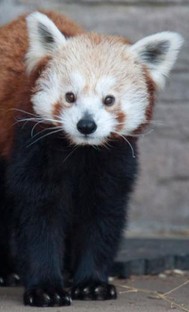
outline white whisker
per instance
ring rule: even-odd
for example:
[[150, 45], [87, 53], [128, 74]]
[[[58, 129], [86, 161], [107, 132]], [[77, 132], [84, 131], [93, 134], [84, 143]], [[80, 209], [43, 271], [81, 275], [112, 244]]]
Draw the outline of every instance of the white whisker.
[[106, 142], [102, 143], [102, 146], [108, 150], [112, 149], [111, 148], [111, 145], [109, 144], [107, 143], [109, 142]]
[[145, 137], [147, 135], [151, 134], [154, 130], [155, 129], [151, 129], [147, 131], [139, 134], [130, 134], [127, 136], [132, 137], [138, 137], [136, 138]]
[[[38, 132], [34, 135], [33, 136], [33, 132], [32, 130], [31, 137], [34, 138], [42, 133], [46, 131], [51, 130], [61, 129], [62, 131], [62, 127], [60, 126], [56, 126], [54, 127], [50, 127], [46, 128], [39, 132]], [[35, 124], [34, 126], [36, 126]]]
[[41, 137], [40, 137], [33, 142], [26, 146], [29, 147], [39, 141], [48, 136], [52, 134], [55, 134], [62, 131], [62, 129], [59, 129], [55, 131], [51, 131], [51, 132], [46, 134]]
[[16, 119], [16, 122], [11, 125], [11, 127], [19, 123], [24, 122], [25, 122], [24, 125], [29, 121], [38, 121], [38, 119], [36, 118], [25, 118], [23, 119]]
[[36, 114], [31, 113], [24, 110], [15, 108], [11, 108], [10, 110], [18, 111], [19, 112], [27, 114], [33, 116], [38, 117], [38, 115]]
[[164, 126], [166, 124], [162, 121], [158, 120], [151, 120], [149, 124], [160, 125], [160, 126]]
[[154, 130], [155, 129], [151, 129], [149, 130], [146, 132], [145, 132], [140, 135], [141, 137], [145, 137], [147, 135], [151, 134]]
[[32, 126], [31, 133], [31, 137], [34, 137], [33, 133], [34, 133], [35, 128], [41, 123], [43, 123], [43, 121], [38, 121], [38, 123], [37, 121], [33, 127]]
[[79, 147], [80, 146], [75, 146], [75, 148], [67, 155], [63, 161], [64, 164], [65, 162], [69, 157], [70, 159], [70, 157]]
[[132, 145], [126, 137], [122, 135], [117, 132], [112, 132], [118, 135], [124, 139], [128, 144], [130, 148], [132, 153], [132, 157], [135, 158], [136, 156], [135, 157], [135, 152], [133, 146]]

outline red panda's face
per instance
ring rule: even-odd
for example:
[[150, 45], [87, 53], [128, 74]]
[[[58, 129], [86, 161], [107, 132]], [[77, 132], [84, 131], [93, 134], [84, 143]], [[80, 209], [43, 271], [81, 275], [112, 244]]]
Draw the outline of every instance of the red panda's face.
[[151, 103], [150, 102], [146, 78], [142, 65], [138, 64], [129, 52], [126, 46], [116, 40], [101, 38], [102, 41], [96, 44], [93, 37], [84, 35], [77, 38], [70, 39], [66, 47], [57, 51], [46, 69], [36, 83], [38, 92], [33, 95], [32, 101], [35, 112], [44, 118], [53, 120], [60, 125], [73, 143], [80, 144], [92, 144], [97, 145], [116, 135], [129, 135], [134, 131], [142, 124], [146, 123], [146, 110]]
[[[178, 34], [163, 33], [164, 35], [157, 34], [153, 40], [143, 39], [145, 47], [139, 42], [132, 46], [125, 43], [122, 39], [94, 34], [85, 34], [69, 39], [65, 39], [52, 22], [45, 16], [39, 13], [33, 13], [28, 19], [30, 34], [30, 48], [27, 55], [29, 71], [44, 57], [50, 54], [51, 58], [41, 75], [36, 82], [36, 88], [31, 100], [35, 111], [45, 120], [59, 125], [74, 144], [84, 144], [99, 145], [116, 136], [128, 136], [148, 122], [154, 90], [153, 86], [162, 84], [164, 74], [169, 71], [176, 57], [175, 41], [179, 42], [180, 38]], [[175, 52], [173, 56], [170, 52], [171, 42]], [[163, 59], [170, 54], [169, 62]], [[53, 40], [48, 40], [51, 34]], [[37, 51], [34, 53], [34, 45]], [[49, 52], [44, 53], [45, 49]]]

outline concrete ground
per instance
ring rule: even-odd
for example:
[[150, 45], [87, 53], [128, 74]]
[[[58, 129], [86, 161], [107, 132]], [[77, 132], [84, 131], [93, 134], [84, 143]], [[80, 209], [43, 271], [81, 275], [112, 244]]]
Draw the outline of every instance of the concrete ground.
[[168, 271], [158, 276], [143, 276], [133, 277], [127, 280], [119, 280], [115, 279], [113, 282], [117, 287], [119, 295], [119, 300], [102, 302], [90, 302], [88, 301], [84, 302], [74, 301], [71, 307], [43, 308], [36, 308], [24, 307], [22, 303], [22, 298], [23, 288], [0, 288], [0, 311], [5, 312], [46, 312], [44, 311], [53, 312], [83, 312], [87, 311], [94, 312], [147, 312], [169, 312], [173, 311], [177, 312], [182, 311], [189, 311], [189, 272], [185, 272], [178, 270], [173, 271]]

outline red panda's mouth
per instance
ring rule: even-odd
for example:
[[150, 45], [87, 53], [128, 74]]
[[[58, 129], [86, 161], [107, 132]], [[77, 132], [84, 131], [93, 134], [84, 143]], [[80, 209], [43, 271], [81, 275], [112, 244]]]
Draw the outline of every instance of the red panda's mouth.
[[104, 137], [100, 137], [93, 135], [95, 134], [89, 134], [87, 135], [79, 135], [72, 137], [70, 137], [70, 141], [77, 145], [91, 145], [95, 146], [95, 145], [99, 146], [104, 144], [107, 140], [108, 139]]

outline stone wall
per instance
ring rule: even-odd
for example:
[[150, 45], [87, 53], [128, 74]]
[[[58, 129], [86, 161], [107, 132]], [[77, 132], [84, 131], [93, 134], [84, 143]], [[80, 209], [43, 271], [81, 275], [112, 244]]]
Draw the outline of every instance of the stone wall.
[[165, 89], [158, 98], [153, 121], [151, 128], [154, 131], [140, 138], [141, 169], [135, 193], [131, 202], [130, 219], [128, 234], [133, 235], [189, 235], [189, 0], [183, 0], [95, 0], [65, 1], [57, 0], [53, 1], [17, 0], [0, 0], [0, 24], [7, 22], [23, 12], [39, 8], [52, 8], [68, 15], [90, 30], [123, 35], [134, 41], [146, 35], [165, 30], [178, 31], [185, 37], [185, 44], [179, 56], [178, 62], [174, 69]]

